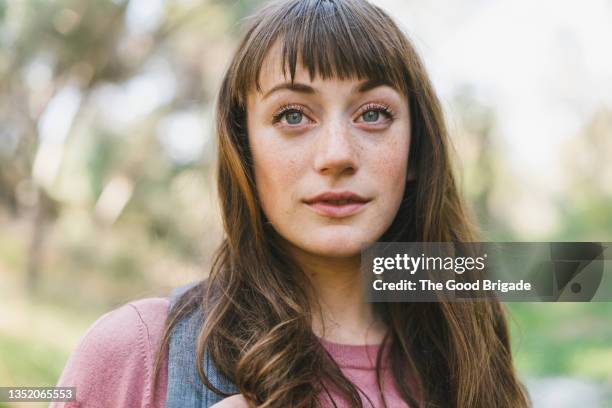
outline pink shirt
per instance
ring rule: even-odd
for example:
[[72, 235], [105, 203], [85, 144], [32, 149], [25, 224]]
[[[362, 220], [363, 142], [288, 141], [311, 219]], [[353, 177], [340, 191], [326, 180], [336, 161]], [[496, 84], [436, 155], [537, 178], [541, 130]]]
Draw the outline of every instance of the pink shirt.
[[[155, 354], [162, 334], [169, 304], [167, 298], [147, 298], [130, 302], [105, 314], [90, 326], [71, 355], [58, 382], [57, 386], [76, 386], [76, 402], [62, 403], [51, 403], [50, 408], [64, 407], [69, 408], [85, 407], [90, 408], [124, 407], [161, 408], [165, 405], [167, 382], [167, 355], [164, 357], [157, 388], [152, 390], [152, 379]], [[365, 392], [377, 408], [383, 406], [376, 382], [375, 359], [379, 345], [353, 345], [334, 343], [321, 338], [322, 343], [330, 353], [348, 379]], [[409, 407], [401, 399], [395, 387], [388, 363], [383, 363], [383, 388], [388, 407]], [[340, 408], [341, 400], [332, 390], [332, 395]], [[364, 407], [368, 407], [370, 403], [361, 395]], [[152, 404], [153, 391], [156, 393], [156, 404]], [[330, 405], [329, 397], [325, 395], [322, 399]]]

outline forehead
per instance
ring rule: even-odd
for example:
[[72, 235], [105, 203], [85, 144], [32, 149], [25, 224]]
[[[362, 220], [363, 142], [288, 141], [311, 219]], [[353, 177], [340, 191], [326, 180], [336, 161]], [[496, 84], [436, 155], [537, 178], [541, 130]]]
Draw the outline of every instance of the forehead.
[[[261, 97], [271, 88], [277, 84], [291, 82], [291, 76], [289, 67], [283, 59], [281, 43], [276, 42], [266, 55], [262, 62], [258, 78], [260, 89], [257, 90], [255, 84], [250, 91], [249, 95], [256, 95]], [[295, 66], [295, 74], [293, 78], [293, 82], [300, 83], [311, 83], [315, 86], [322, 86], [324, 81], [332, 81], [336, 85], [342, 85], [351, 86], [366, 79], [372, 79], [365, 77], [360, 77], [356, 75], [346, 78], [341, 78], [338, 76], [331, 76], [323, 77], [315, 71], [313, 75], [303, 63], [299, 54]]]
[[[278, 83], [291, 81], [291, 77], [289, 67], [284, 62], [282, 52], [282, 47], [280, 41], [277, 41], [271, 48], [262, 62], [258, 78], [262, 93], [264, 93], [274, 85]], [[311, 77], [308, 70], [304, 65], [298, 55], [295, 72], [294, 82], [311, 82], [316, 80], [316, 73], [314, 78]]]
[[[266, 55], [261, 66], [259, 74], [259, 82], [263, 90], [267, 90], [273, 83], [290, 81], [290, 77], [289, 68], [283, 64], [282, 53], [282, 49], [280, 43], [276, 42]], [[296, 66], [295, 81], [297, 82], [310, 81], [311, 79], [306, 68], [303, 65], [303, 64], [299, 57]]]

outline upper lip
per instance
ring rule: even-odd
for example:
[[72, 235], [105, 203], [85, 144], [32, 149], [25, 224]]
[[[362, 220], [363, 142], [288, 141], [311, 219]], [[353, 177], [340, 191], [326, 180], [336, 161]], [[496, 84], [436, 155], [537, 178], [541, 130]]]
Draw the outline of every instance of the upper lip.
[[329, 201], [348, 200], [356, 202], [366, 202], [371, 200], [361, 196], [353, 192], [349, 191], [339, 191], [341, 192], [328, 191], [306, 199], [304, 201], [305, 203], [310, 204], [317, 202], [324, 201]]

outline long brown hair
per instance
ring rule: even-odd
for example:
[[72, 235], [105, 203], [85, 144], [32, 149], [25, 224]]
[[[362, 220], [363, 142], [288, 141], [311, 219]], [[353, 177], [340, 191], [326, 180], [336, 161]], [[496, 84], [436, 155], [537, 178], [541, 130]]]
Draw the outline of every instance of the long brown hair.
[[[309, 283], [303, 270], [282, 248], [277, 234], [267, 221], [257, 198], [246, 124], [246, 95], [255, 89], [260, 90], [259, 71], [268, 52], [278, 40], [282, 47], [282, 63], [293, 81], [298, 60], [313, 77], [374, 79], [390, 84], [407, 96], [410, 110], [412, 139], [408, 161], [417, 178], [406, 182], [403, 202], [392, 224], [378, 241], [385, 242], [465, 242], [478, 240], [477, 231], [459, 195], [451, 166], [449, 142], [440, 105], [420, 58], [407, 38], [385, 12], [364, 0], [289, 0], [269, 4], [254, 15], [223, 79], [217, 101], [216, 122], [218, 141], [217, 184], [224, 225], [224, 239], [217, 251], [208, 278], [182, 296], [169, 314], [155, 366], [156, 377], [172, 330], [176, 323], [190, 313], [206, 310], [206, 317], [198, 338], [196, 361], [202, 382], [212, 389], [201, 364], [205, 347], [221, 373], [231, 380], [248, 400], [262, 407], [316, 407], [318, 394], [333, 386], [351, 406], [362, 407], [359, 391], [343, 374], [312, 332], [312, 313], [307, 290]], [[484, 302], [374, 303], [375, 311], [389, 329], [383, 343], [389, 347], [392, 373], [401, 397], [413, 407], [526, 407], [530, 405], [527, 394], [513, 368], [505, 311], [497, 300]], [[380, 358], [379, 351], [376, 370], [380, 385]]]

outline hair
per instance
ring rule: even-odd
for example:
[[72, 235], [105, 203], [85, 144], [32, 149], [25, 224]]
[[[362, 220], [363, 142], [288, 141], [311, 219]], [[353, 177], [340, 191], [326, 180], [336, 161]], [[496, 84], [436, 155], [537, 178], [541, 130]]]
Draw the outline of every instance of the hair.
[[[169, 314], [155, 364], [155, 381], [174, 325], [191, 313], [206, 311], [194, 358], [201, 381], [216, 393], [228, 396], [209, 382], [201, 363], [206, 349], [219, 371], [234, 383], [247, 400], [261, 407], [317, 407], [317, 395], [333, 387], [351, 406], [362, 407], [359, 391], [346, 377], [312, 332], [312, 311], [307, 290], [309, 282], [302, 268], [282, 247], [278, 235], [267, 221], [256, 193], [246, 122], [246, 96], [255, 89], [261, 91], [259, 76], [262, 63], [275, 43], [282, 45], [282, 66], [293, 82], [297, 65], [302, 63], [312, 77], [372, 79], [387, 83], [408, 96], [412, 138], [408, 162], [417, 177], [406, 181], [404, 196], [397, 214], [388, 230], [379, 238], [379, 242], [474, 242], [479, 233], [458, 191], [450, 159], [450, 144], [439, 101], [420, 59], [407, 37], [384, 11], [364, 0], [290, 0], [270, 3], [250, 18], [249, 27], [232, 59], [221, 84], [216, 111], [217, 155], [216, 176], [224, 228], [224, 239], [214, 255], [208, 278], [181, 296]], [[502, 305], [497, 300], [471, 302], [373, 303], [374, 309], [389, 329], [383, 341], [390, 354], [390, 368], [401, 397], [413, 407], [529, 407], [529, 397], [513, 368], [508, 326]], [[381, 384], [381, 347], [376, 366], [379, 388]]]

